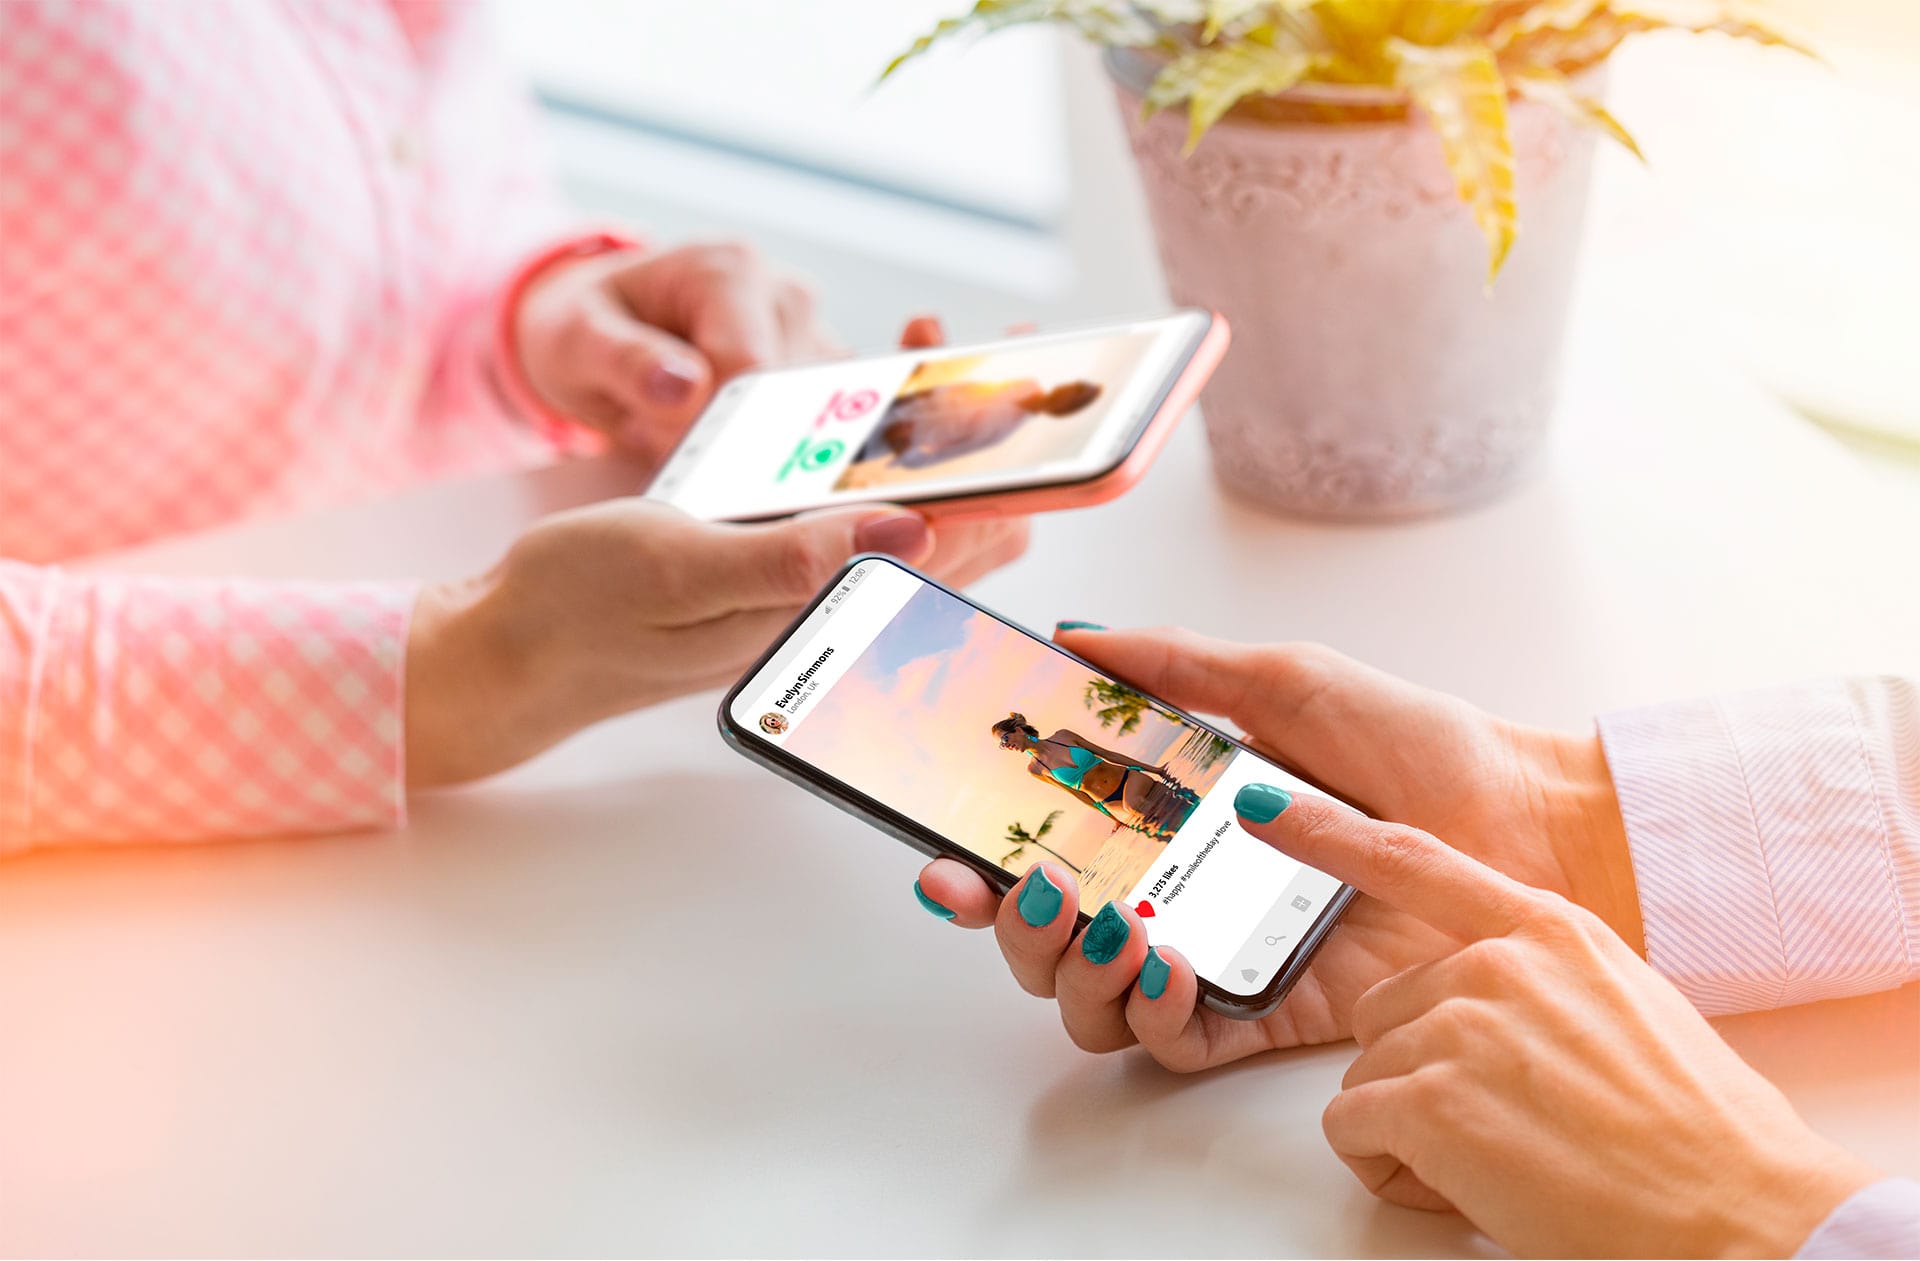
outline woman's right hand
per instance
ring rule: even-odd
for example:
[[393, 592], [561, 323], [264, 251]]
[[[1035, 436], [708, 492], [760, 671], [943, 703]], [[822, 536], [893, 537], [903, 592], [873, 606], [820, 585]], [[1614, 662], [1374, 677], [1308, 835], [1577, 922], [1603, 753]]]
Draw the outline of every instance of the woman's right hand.
[[[1316, 645], [1240, 645], [1176, 630], [1071, 630], [1056, 635], [1059, 642], [1130, 685], [1190, 711], [1223, 716], [1246, 732], [1253, 747], [1382, 819], [1417, 826], [1523, 883], [1560, 894], [1596, 913], [1635, 950], [1641, 949], [1639, 912], [1622, 822], [1597, 736], [1564, 734], [1505, 722], [1457, 699], [1409, 684]], [[1092, 963], [1074, 943], [1076, 884], [1060, 863], [1043, 865], [1063, 909], [1033, 925], [1020, 911], [1031, 872], [1002, 900], [971, 868], [941, 859], [923, 870], [919, 888], [966, 928], [993, 927], [1011, 971], [1028, 993], [1057, 999], [1067, 1032], [1084, 1049], [1109, 1052], [1140, 1041], [1163, 1065], [1182, 1072], [1205, 1068], [1266, 1050], [1351, 1037], [1352, 1004], [1377, 981], [1455, 948], [1443, 934], [1375, 900], [1358, 897], [1284, 1004], [1259, 1022], [1233, 1021], [1198, 1005], [1198, 987], [1190, 966], [1172, 948], [1158, 951], [1168, 968], [1153, 999], [1136, 982], [1147, 953], [1146, 933], [1133, 911], [1114, 906], [1129, 930], [1123, 946], [1106, 964]], [[1057, 905], [1043, 889], [1028, 908]]]
[[1595, 917], [1563, 899], [1516, 883], [1419, 830], [1371, 821], [1325, 801], [1303, 797], [1241, 824], [1261, 840], [1444, 932], [1461, 946], [1455, 954], [1394, 976], [1368, 991], [1355, 1008], [1354, 1028], [1361, 1047], [1322, 1123], [1333, 1149], [1373, 1193], [1398, 1204], [1433, 1210], [1457, 1209], [1496, 1242], [1522, 1256], [1789, 1256], [1843, 1202], [1881, 1175], [1808, 1128], [1785, 1097], [1722, 1040], [1686, 998]]
[[597, 720], [733, 681], [848, 559], [864, 551], [891, 553], [954, 585], [965, 585], [1021, 555], [1028, 537], [1024, 518], [931, 526], [915, 513], [889, 506], [846, 507], [761, 525], [708, 524], [656, 502], [627, 498], [561, 514], [534, 524], [491, 572], [473, 580], [429, 585], [419, 597], [408, 637], [405, 710], [408, 786], [433, 786], [477, 778], [515, 765]]

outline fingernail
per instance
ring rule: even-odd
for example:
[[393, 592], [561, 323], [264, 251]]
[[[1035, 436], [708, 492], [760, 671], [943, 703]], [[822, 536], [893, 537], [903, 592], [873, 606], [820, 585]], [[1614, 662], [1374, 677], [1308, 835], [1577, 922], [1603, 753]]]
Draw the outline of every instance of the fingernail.
[[883, 553], [910, 560], [919, 558], [927, 549], [930, 540], [929, 527], [919, 515], [908, 512], [900, 512], [867, 520], [858, 526], [854, 535], [854, 543], [857, 551]]
[[1103, 631], [1107, 629], [1104, 625], [1087, 621], [1070, 620], [1056, 622], [1056, 634], [1063, 631], [1084, 630]]
[[914, 891], [916, 898], [922, 907], [937, 918], [950, 921], [956, 917], [956, 912], [933, 899], [924, 892], [918, 880], [915, 880]]
[[1155, 947], [1150, 946], [1139, 974], [1139, 985], [1142, 993], [1148, 1000], [1156, 1000], [1164, 994], [1170, 977], [1170, 967], [1160, 955]]
[[654, 400], [663, 404], [678, 404], [687, 400], [698, 385], [697, 373], [690, 367], [673, 360], [660, 360], [647, 371], [644, 383], [645, 392]]
[[1270, 822], [1291, 805], [1292, 795], [1280, 788], [1262, 783], [1250, 783], [1239, 789], [1234, 800], [1235, 813], [1256, 823], [1262, 824]]
[[1063, 897], [1060, 889], [1049, 880], [1043, 869], [1036, 867], [1022, 889], [1017, 902], [1017, 909], [1022, 918], [1030, 927], [1041, 928], [1053, 922], [1062, 907]]
[[1099, 912], [1082, 935], [1080, 946], [1084, 957], [1096, 965], [1103, 965], [1112, 961], [1124, 948], [1130, 935], [1130, 927], [1113, 903], [1109, 902]]

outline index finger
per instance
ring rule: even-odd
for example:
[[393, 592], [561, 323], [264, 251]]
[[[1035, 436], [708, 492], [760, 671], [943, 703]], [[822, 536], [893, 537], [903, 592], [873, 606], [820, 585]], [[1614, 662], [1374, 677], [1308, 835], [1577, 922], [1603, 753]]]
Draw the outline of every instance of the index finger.
[[1330, 800], [1262, 784], [1246, 784], [1236, 794], [1234, 806], [1242, 828], [1283, 852], [1461, 940], [1468, 942], [1513, 931], [1531, 914], [1536, 900], [1531, 890], [1417, 829], [1378, 821]]
[[689, 331], [691, 341], [713, 362], [719, 379], [725, 380], [759, 367], [777, 364], [785, 359], [773, 289], [763, 276], [733, 276], [701, 295]]

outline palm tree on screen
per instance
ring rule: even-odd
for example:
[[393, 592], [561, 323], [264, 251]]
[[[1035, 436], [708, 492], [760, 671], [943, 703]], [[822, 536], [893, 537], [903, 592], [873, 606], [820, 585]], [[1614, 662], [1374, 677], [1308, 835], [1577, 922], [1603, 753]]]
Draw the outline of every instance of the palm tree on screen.
[[1014, 846], [1001, 860], [1000, 865], [1006, 867], [1023, 854], [1028, 846], [1044, 851], [1078, 875], [1082, 873], [1082, 868], [1066, 859], [1055, 850], [1041, 842], [1041, 838], [1048, 834], [1056, 821], [1064, 812], [1057, 810], [1048, 814], [1038, 828], [1030, 832], [1018, 821], [1009, 824], [1004, 838]]
[[1176, 715], [1154, 704], [1140, 692], [1109, 680], [1090, 679], [1083, 693], [1084, 702], [1094, 713], [1103, 728], [1119, 723], [1117, 734], [1123, 736], [1135, 734], [1145, 714], [1152, 713], [1171, 723], [1181, 724], [1182, 720]]

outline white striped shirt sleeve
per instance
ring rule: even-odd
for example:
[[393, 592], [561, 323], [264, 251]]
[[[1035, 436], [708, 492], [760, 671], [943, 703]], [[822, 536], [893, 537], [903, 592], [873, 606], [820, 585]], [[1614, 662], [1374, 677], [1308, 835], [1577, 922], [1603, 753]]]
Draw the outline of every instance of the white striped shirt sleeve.
[[1813, 1232], [1794, 1255], [1800, 1261], [1834, 1258], [1912, 1258], [1920, 1255], [1920, 1183], [1907, 1179], [1887, 1179], [1860, 1190], [1843, 1202]]
[[1758, 1010], [1891, 988], [1920, 977], [1920, 683], [1910, 679], [1878, 678], [1819, 682], [1684, 702], [1602, 716], [1599, 728], [1625, 821], [1643, 919], [1648, 959], [1706, 1015]]

